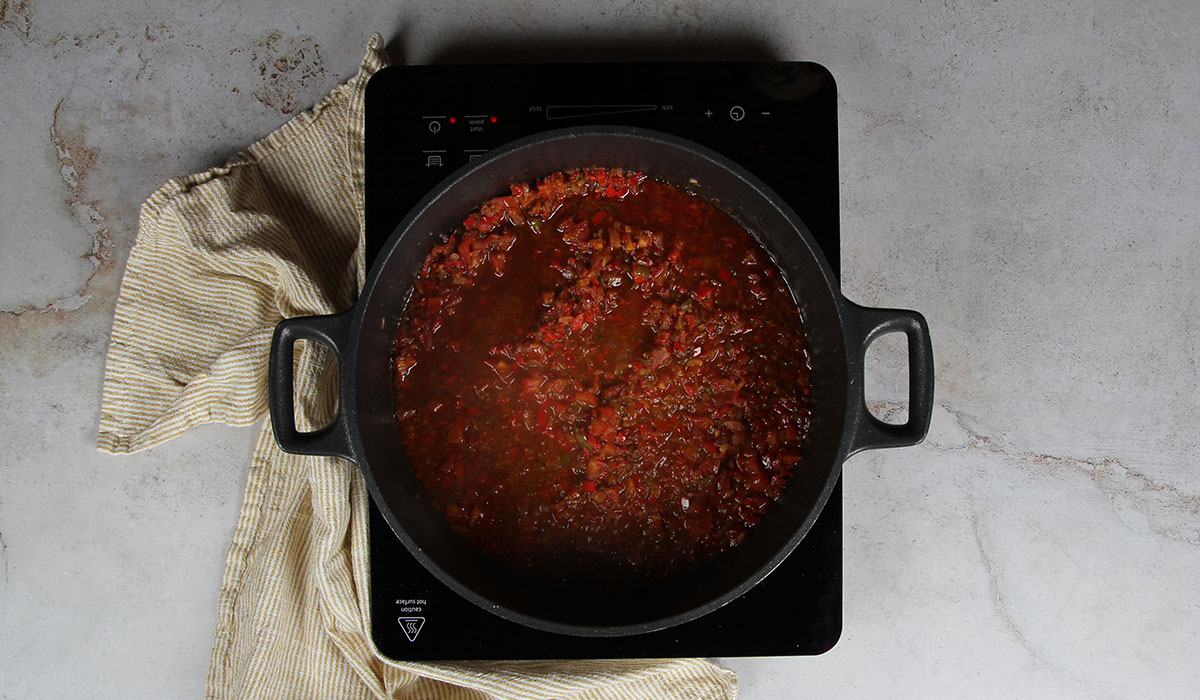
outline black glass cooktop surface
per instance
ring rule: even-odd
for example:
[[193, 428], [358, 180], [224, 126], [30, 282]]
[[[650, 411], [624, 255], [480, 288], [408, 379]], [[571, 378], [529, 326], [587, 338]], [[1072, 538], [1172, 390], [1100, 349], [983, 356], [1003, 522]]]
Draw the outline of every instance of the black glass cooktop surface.
[[[366, 95], [365, 211], [368, 264], [412, 206], [454, 170], [513, 139], [567, 126], [620, 125], [645, 127], [690, 139], [729, 157], [759, 177], [789, 203], [812, 233], [836, 274], [839, 258], [836, 85], [831, 75], [819, 64], [802, 63], [671, 63], [403, 66], [384, 69], [371, 78]], [[779, 567], [747, 593], [708, 615], [665, 630], [625, 637], [574, 637], [535, 630], [486, 612], [447, 588], [410, 555], [372, 502], [370, 524], [372, 634], [380, 652], [394, 659], [415, 660], [767, 656], [821, 654], [835, 644], [841, 632], [842, 506], [840, 481], [807, 537]]]

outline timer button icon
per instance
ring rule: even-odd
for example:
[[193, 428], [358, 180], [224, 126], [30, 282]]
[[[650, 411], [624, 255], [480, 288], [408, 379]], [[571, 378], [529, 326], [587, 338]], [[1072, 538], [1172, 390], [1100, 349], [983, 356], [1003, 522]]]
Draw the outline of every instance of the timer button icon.
[[729, 115], [732, 120], [736, 122], [741, 121], [745, 116], [745, 111], [743, 107], [736, 105], [729, 110]]

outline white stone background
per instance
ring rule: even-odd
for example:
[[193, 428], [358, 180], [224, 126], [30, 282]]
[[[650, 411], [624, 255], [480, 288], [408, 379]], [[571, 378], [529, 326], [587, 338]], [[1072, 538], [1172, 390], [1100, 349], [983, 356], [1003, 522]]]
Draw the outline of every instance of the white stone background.
[[[355, 71], [370, 32], [382, 32], [397, 63], [515, 58], [767, 58], [821, 61], [839, 83], [843, 291], [858, 303], [919, 309], [930, 320], [936, 357], [937, 406], [929, 439], [920, 447], [858, 455], [845, 464], [845, 622], [841, 643], [819, 658], [725, 659], [739, 673], [742, 698], [923, 697], [1190, 698], [1200, 693], [1195, 654], [1200, 645], [1200, 477], [1197, 473], [1200, 166], [1200, 6], [1191, 0], [1030, 3], [929, 1], [697, 2], [347, 2], [89, 3], [0, 0], [0, 583], [0, 698], [202, 696], [224, 557], [240, 501], [254, 430], [211, 426], [137, 456], [116, 458], [94, 451], [103, 362], [120, 275], [133, 240], [139, 203], [167, 178], [214, 166], [317, 100]], [[871, 352], [870, 395], [879, 411], [893, 411], [904, 394], [902, 344], [888, 337]]]

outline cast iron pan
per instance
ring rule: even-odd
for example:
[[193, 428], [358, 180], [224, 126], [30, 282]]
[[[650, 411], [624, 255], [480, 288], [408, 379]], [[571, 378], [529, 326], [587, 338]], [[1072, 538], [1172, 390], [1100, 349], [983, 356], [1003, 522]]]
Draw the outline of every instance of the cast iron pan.
[[[826, 261], [803, 223], [777, 195], [737, 164], [692, 142], [644, 129], [617, 127], [586, 127], [548, 132], [514, 142], [453, 173], [413, 209], [396, 228], [370, 272], [357, 304], [335, 315], [287, 319], [278, 325], [272, 344], [269, 370], [271, 418], [278, 444], [287, 452], [344, 457], [361, 467], [375, 502], [407, 549], [443, 583], [480, 607], [513, 621], [550, 632], [587, 636], [618, 636], [650, 632], [695, 619], [738, 597], [769, 574], [802, 540], [824, 506], [847, 457], [861, 450], [917, 444], [927, 433], [933, 404], [933, 365], [930, 338], [924, 317], [913, 311], [861, 307], [844, 298]], [[803, 317], [812, 363], [813, 416], [801, 463], [781, 497], [740, 545], [690, 573], [663, 581], [620, 587], [526, 578], [482, 556], [452, 531], [424, 496], [407, 463], [394, 415], [389, 359], [397, 323], [424, 258], [438, 236], [449, 231], [488, 198], [506, 193], [511, 182], [531, 181], [553, 172], [595, 165], [636, 170], [693, 191], [716, 204], [746, 227], [766, 248], [785, 277]], [[863, 357], [873, 339], [891, 331], [907, 335], [909, 359], [909, 421], [903, 425], [883, 424], [866, 410], [863, 395]], [[329, 426], [312, 433], [297, 432], [293, 406], [293, 345], [300, 338], [327, 345], [337, 356], [339, 388], [337, 415]]]

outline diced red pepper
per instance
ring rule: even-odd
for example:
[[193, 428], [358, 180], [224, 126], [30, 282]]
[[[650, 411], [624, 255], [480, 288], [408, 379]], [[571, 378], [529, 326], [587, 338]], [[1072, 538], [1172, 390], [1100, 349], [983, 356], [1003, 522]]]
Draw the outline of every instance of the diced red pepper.
[[522, 380], [522, 392], [528, 394], [533, 394], [537, 392], [545, 382], [545, 376], [535, 375], [527, 377]]

